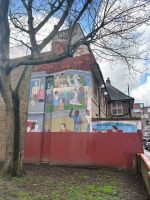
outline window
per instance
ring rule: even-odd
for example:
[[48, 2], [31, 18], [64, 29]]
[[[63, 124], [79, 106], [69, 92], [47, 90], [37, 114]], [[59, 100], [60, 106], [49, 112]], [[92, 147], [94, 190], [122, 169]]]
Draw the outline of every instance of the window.
[[112, 102], [111, 107], [111, 111], [112, 115], [122, 115], [123, 113], [122, 102]]
[[112, 107], [116, 108], [116, 102], [112, 102]]
[[148, 118], [148, 114], [144, 114], [143, 117], [144, 118]]
[[112, 109], [112, 114], [115, 115], [117, 114], [117, 110], [116, 109]]
[[140, 105], [140, 108], [143, 108], [144, 106], [144, 104], [142, 102]]
[[133, 111], [134, 113], [141, 112], [140, 109], [134, 109]]
[[150, 130], [150, 127], [149, 126], [145, 126], [144, 129], [145, 130]]

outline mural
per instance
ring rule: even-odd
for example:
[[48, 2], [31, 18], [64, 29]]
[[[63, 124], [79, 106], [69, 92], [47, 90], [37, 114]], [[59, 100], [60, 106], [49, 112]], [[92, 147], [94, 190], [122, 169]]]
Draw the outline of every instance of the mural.
[[141, 130], [141, 122], [139, 121], [99, 121], [95, 122], [92, 122], [92, 131], [95, 132], [99, 132], [99, 131], [103, 132], [107, 132], [108, 130], [112, 130], [112, 132], [117, 132], [118, 130], [126, 133], [133, 133], [138, 131], [136, 130]]
[[68, 132], [66, 133], [73, 132], [106, 132], [109, 130], [116, 132], [120, 130], [126, 133], [132, 133], [136, 132], [141, 129], [141, 125], [140, 121], [96, 121], [91, 123], [91, 98], [93, 94], [93, 90], [91, 73], [86, 71], [78, 70], [68, 70], [50, 75], [48, 75], [44, 72], [39, 72], [33, 73], [30, 84], [30, 90], [28, 112], [27, 128], [27, 132]]
[[43, 130], [43, 114], [30, 114], [28, 115], [27, 126], [27, 132], [42, 132]]
[[45, 101], [45, 72], [34, 72], [36, 73], [32, 73], [30, 84], [29, 98], [28, 111], [27, 128], [27, 132], [42, 132], [43, 130], [44, 109]]
[[30, 87], [29, 102], [28, 113], [35, 113], [44, 112], [44, 108], [45, 94], [45, 77], [39, 76], [35, 76], [34, 78], [33, 76], [30, 82]]
[[45, 131], [50, 131], [57, 132], [61, 131], [66, 132], [72, 132], [70, 131], [81, 132], [90, 131], [91, 107], [91, 96], [92, 82], [90, 73], [78, 70], [69, 70], [62, 72], [52, 75], [54, 76], [47, 77], [46, 82], [46, 89], [45, 112]]
[[[43, 127], [43, 131], [48, 132], [52, 131], [53, 132], [73, 132], [71, 131], [80, 132], [91, 132], [91, 104], [92, 82], [91, 73], [86, 71], [78, 70], [65, 70], [67, 71], [60, 72], [47, 77], [43, 76], [40, 77], [40, 71], [38, 76], [32, 77], [30, 87], [30, 92], [28, 113], [34, 116], [30, 121], [28, 116], [28, 124], [31, 124], [27, 127], [34, 127], [37, 122], [39, 124], [40, 119], [44, 126], [40, 126], [39, 131]], [[37, 120], [35, 113], [44, 115], [41, 118]], [[29, 131], [33, 128], [28, 128]]]

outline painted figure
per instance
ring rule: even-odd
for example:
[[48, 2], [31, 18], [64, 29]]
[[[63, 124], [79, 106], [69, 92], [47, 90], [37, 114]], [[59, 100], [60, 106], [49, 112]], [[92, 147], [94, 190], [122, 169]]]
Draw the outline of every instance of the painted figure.
[[55, 91], [53, 97], [53, 103], [55, 111], [58, 111], [59, 100], [59, 96], [58, 91]]
[[31, 103], [33, 106], [38, 99], [38, 97], [39, 89], [40, 89], [37, 81], [35, 81], [35, 84], [33, 88], [32, 86], [32, 98]]
[[70, 91], [68, 90], [64, 90], [64, 94], [63, 92], [64, 96], [64, 101], [65, 105], [71, 104], [70, 103]]
[[90, 132], [90, 114], [89, 110], [86, 110], [86, 114], [85, 117], [87, 124], [86, 130], [84, 131], [89, 132]]
[[64, 103], [62, 99], [59, 99], [58, 111], [59, 110], [64, 110]]
[[80, 81], [79, 82], [80, 78], [78, 75], [79, 74], [75, 74], [73, 77], [74, 85], [78, 90], [81, 86], [82, 88], [82, 85]]
[[73, 131], [76, 132], [81, 132], [81, 130], [82, 118], [79, 114], [79, 110], [75, 110], [75, 112], [73, 116], [72, 114], [73, 110], [72, 108], [69, 114], [69, 117], [73, 119], [74, 123], [74, 127]]
[[68, 87], [72, 87], [73, 85], [71, 80], [72, 80], [69, 75], [67, 75], [67, 79]]
[[63, 74], [65, 73], [63, 73], [59, 74], [59, 75], [55, 77], [54, 81], [56, 89], [58, 87], [63, 87]]
[[55, 86], [56, 87], [60, 87], [61, 83], [61, 81], [60, 76], [56, 76], [54, 80]]
[[78, 99], [78, 91], [75, 87], [73, 90], [73, 92], [74, 96], [72, 100], [70, 100], [70, 104], [77, 105], [81, 105]]
[[60, 131], [58, 132], [72, 132], [70, 130], [66, 129], [66, 124], [64, 123], [63, 122], [60, 126]]
[[44, 85], [42, 85], [39, 90], [38, 97], [38, 101], [40, 102], [44, 102], [45, 94]]
[[53, 101], [53, 86], [49, 86], [51, 85], [49, 83], [46, 91], [46, 102], [48, 103], [52, 103]]
[[112, 130], [111, 128], [112, 132], [117, 132], [118, 130], [117, 126], [112, 126]]
[[84, 91], [83, 87], [80, 87], [78, 91], [78, 101], [81, 102], [84, 98]]
[[[35, 121], [31, 122], [31, 124], [30, 131], [28, 132], [39, 132], [39, 124]], [[28, 128], [28, 130], [29, 130], [29, 129]]]

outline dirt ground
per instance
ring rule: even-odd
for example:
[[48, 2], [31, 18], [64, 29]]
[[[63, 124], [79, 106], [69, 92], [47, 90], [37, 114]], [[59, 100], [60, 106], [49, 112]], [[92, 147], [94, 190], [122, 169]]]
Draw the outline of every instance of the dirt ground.
[[5, 179], [0, 177], [0, 200], [148, 200], [149, 198], [148, 194], [144, 185], [142, 178], [134, 172], [117, 170], [108, 168], [91, 169], [81, 168], [57, 167], [51, 166], [25, 165], [26, 172], [26, 176], [18, 178], [13, 178], [10, 180]]

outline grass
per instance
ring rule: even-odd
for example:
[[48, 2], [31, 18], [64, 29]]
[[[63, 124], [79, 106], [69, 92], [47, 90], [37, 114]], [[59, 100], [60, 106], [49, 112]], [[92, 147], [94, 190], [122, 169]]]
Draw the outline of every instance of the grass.
[[148, 195], [144, 187], [141, 183], [142, 179], [134, 175], [136, 180], [133, 179], [133, 175], [131, 172], [119, 171], [118, 172], [112, 169], [106, 169], [104, 168], [95, 170], [85, 169], [65, 168], [61, 167], [35, 166], [31, 166], [26, 169], [27, 173], [26, 176], [18, 178], [13, 178], [10, 180], [5, 179], [0, 177], [0, 200], [128, 200], [132, 199], [141, 200], [148, 200]]

